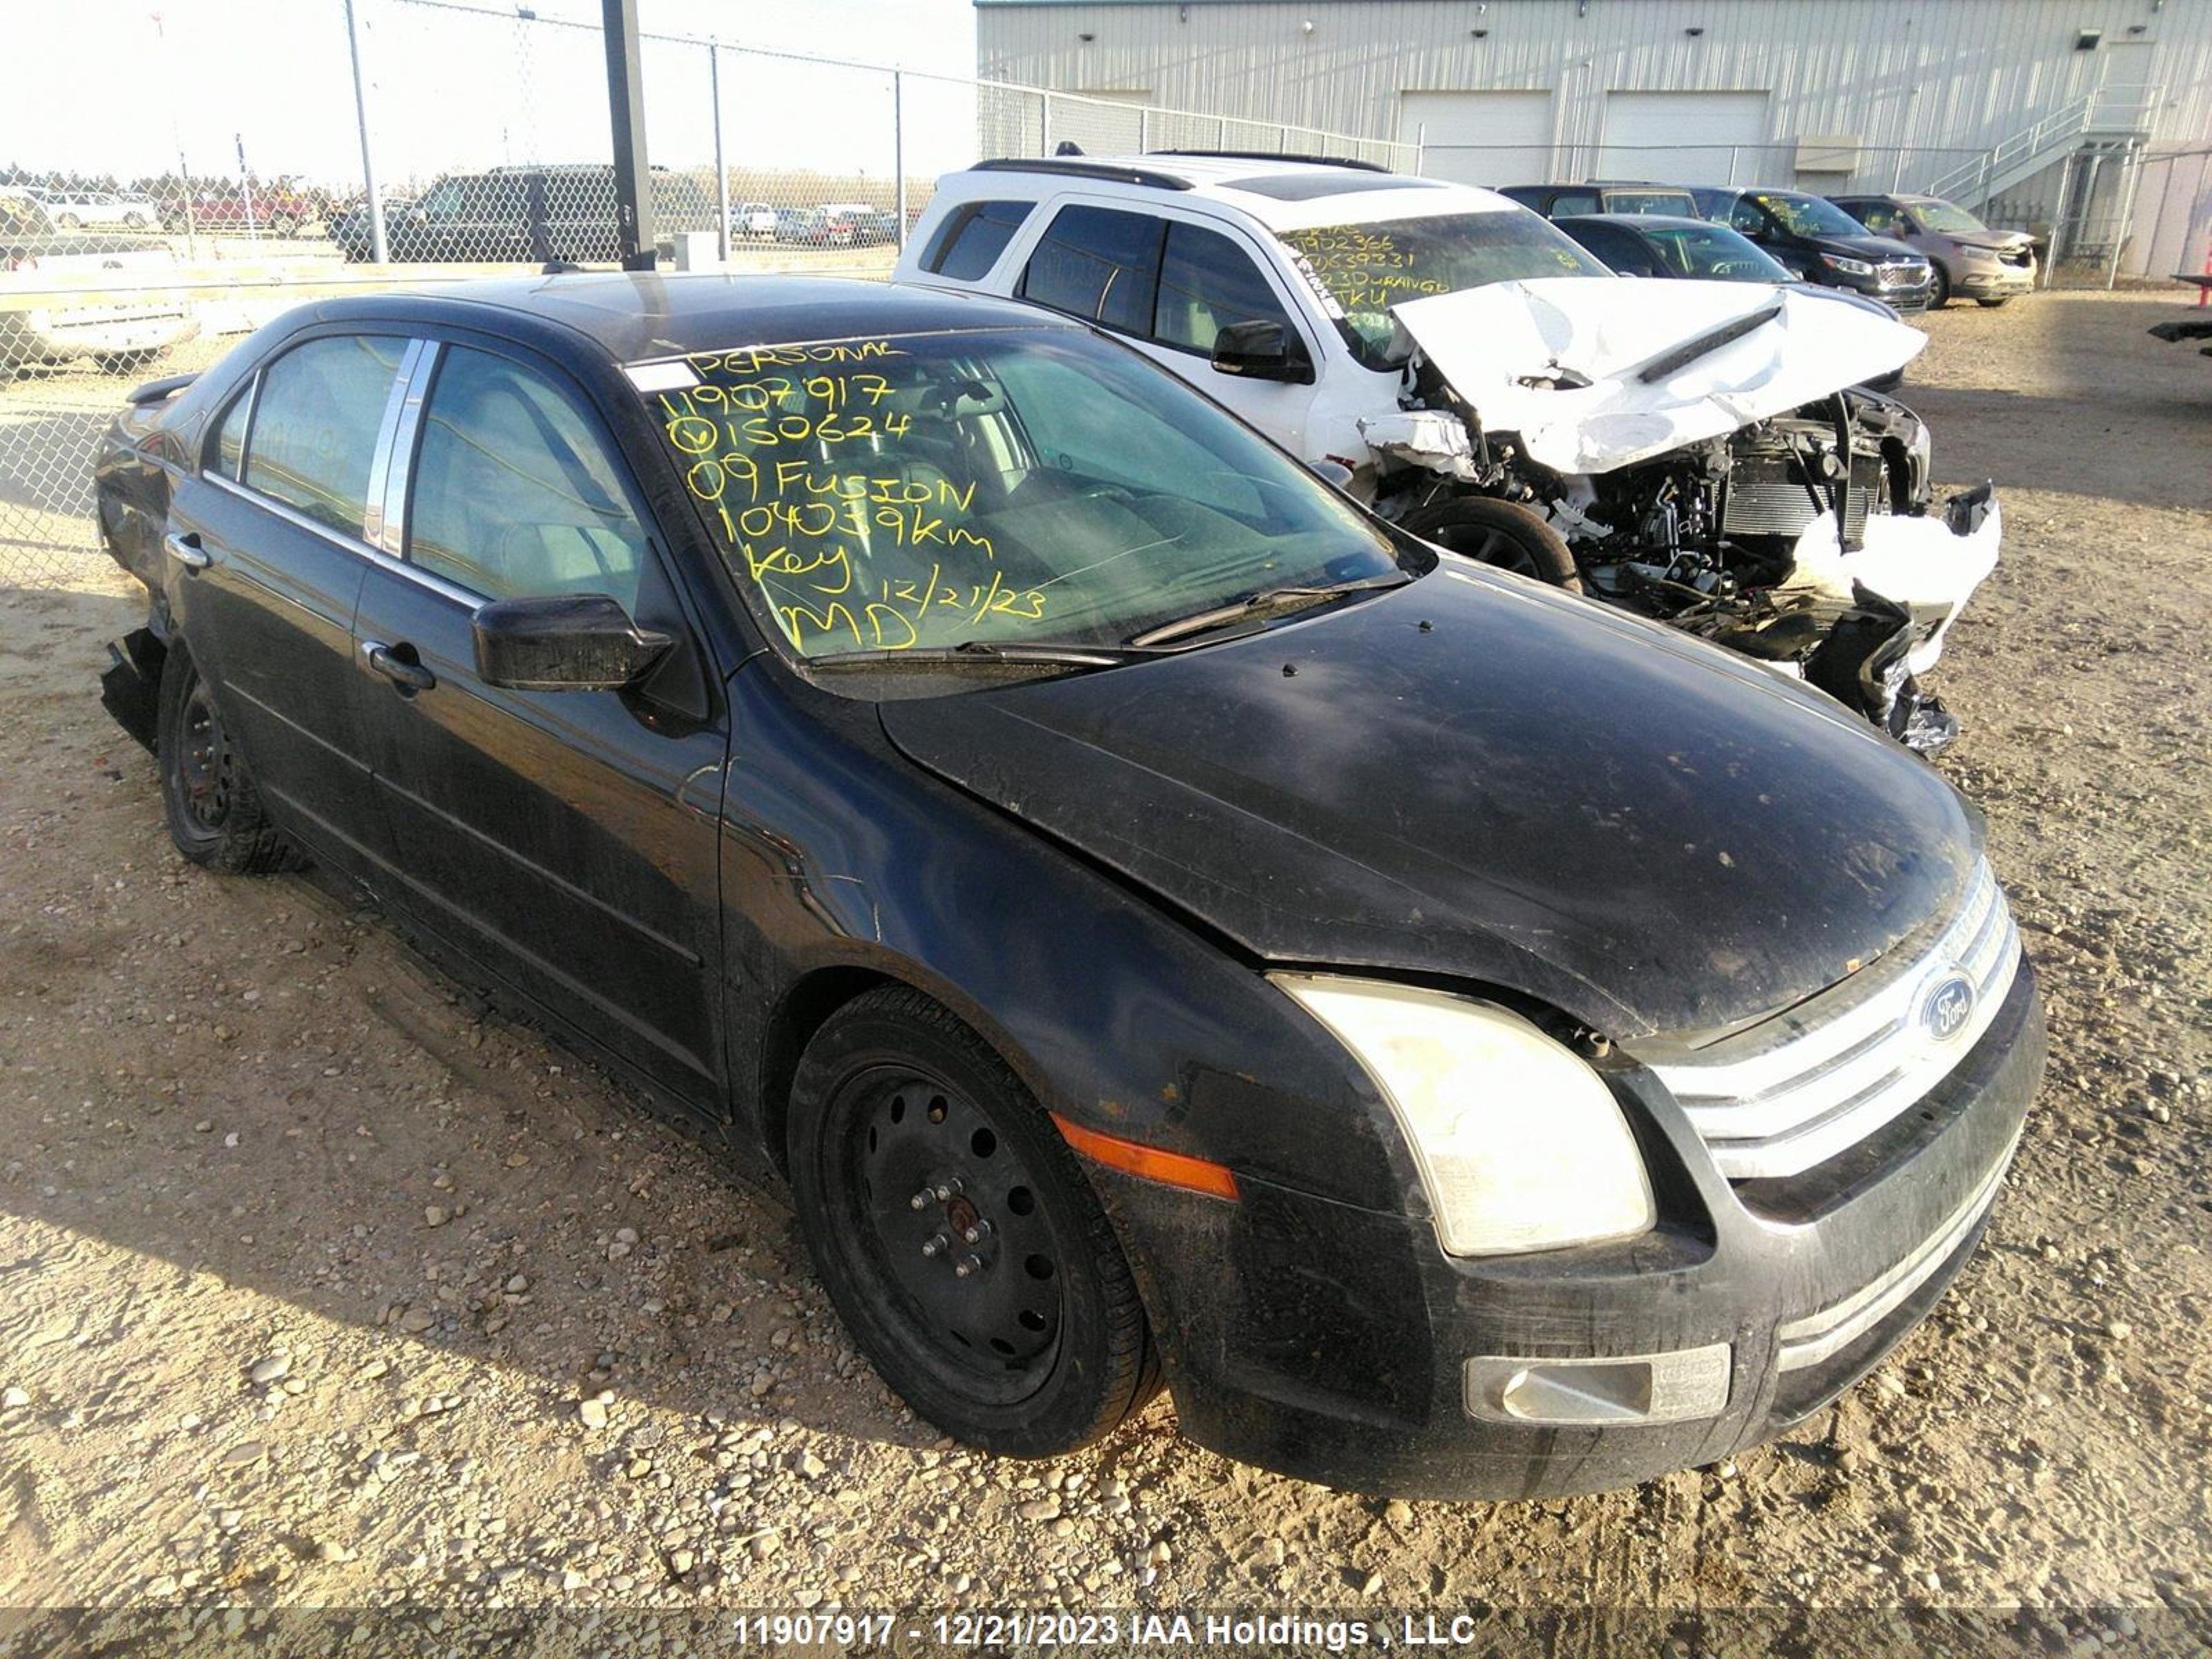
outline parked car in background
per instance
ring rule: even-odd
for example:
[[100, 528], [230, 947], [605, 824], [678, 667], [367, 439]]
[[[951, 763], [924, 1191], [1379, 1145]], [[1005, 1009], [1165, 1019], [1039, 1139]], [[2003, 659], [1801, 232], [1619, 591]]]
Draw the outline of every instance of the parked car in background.
[[[1894, 319], [1897, 313], [1881, 301], [1853, 290], [1807, 284], [1793, 272], [1729, 227], [1689, 216], [1620, 215], [1560, 216], [1553, 222], [1617, 274], [1641, 278], [1732, 281], [1794, 284], [1805, 292], [1868, 310], [1875, 315]], [[1863, 383], [1878, 392], [1889, 392], [1903, 383], [1903, 369]]]
[[1391, 521], [1438, 544], [1725, 644], [1821, 687], [1895, 737], [1930, 751], [1956, 735], [1956, 722], [1917, 681], [1939, 659], [1948, 627], [1999, 557], [2001, 518], [1986, 488], [1940, 504], [1931, 498], [1928, 431], [1910, 409], [1860, 388], [1900, 369], [1927, 342], [1886, 312], [1838, 304], [1797, 285], [1619, 279], [1550, 222], [1493, 192], [1350, 163], [1159, 155], [989, 161], [945, 178], [895, 267], [895, 281], [1016, 296], [1097, 323], [1228, 404], [1308, 463], [1345, 471], [1350, 488]]
[[[410, 207], [385, 215], [386, 243], [391, 259], [401, 262], [525, 263], [611, 261], [620, 255], [614, 169], [610, 163], [506, 166], [441, 178]], [[692, 175], [656, 168], [652, 175], [658, 229], [663, 233], [714, 226], [715, 205]], [[371, 232], [364, 206], [333, 216], [330, 233], [351, 261], [372, 258]]]
[[[2010, 1165], [2044, 1064], [2039, 994], [1971, 808], [1939, 774], [1766, 671], [1436, 550], [1376, 518], [1138, 353], [1049, 310], [876, 283], [586, 274], [319, 302], [273, 322], [195, 382], [142, 388], [103, 443], [95, 469], [102, 533], [150, 599], [102, 686], [110, 708], [152, 740], [168, 830], [185, 859], [222, 872], [267, 871], [304, 852], [370, 894], [471, 982], [492, 987], [793, 1199], [798, 1231], [854, 1340], [915, 1413], [968, 1443], [1019, 1457], [1063, 1455], [1117, 1429], [1167, 1382], [1185, 1435], [1241, 1461], [1376, 1494], [1504, 1499], [1621, 1486], [1739, 1451], [1820, 1410], [1914, 1328], [1972, 1256]], [[239, 928], [225, 951], [275, 950], [268, 929]]]
[[763, 202], [748, 202], [734, 205], [731, 210], [730, 224], [731, 234], [737, 236], [770, 238], [775, 234], [779, 213], [772, 204]]
[[[170, 246], [158, 239], [93, 232], [62, 232], [51, 228], [42, 205], [20, 191], [0, 190], [0, 297], [12, 289], [33, 290], [31, 307], [0, 308], [0, 374], [89, 358], [112, 373], [141, 371], [173, 347], [196, 336], [199, 325], [176, 292], [103, 296], [103, 286], [126, 289], [176, 270], [177, 262]], [[81, 301], [50, 291], [58, 284], [86, 287], [87, 297]]]
[[812, 216], [811, 210], [794, 207], [777, 208], [773, 234], [776, 242], [794, 243], [801, 241]]
[[1931, 263], [1902, 242], [1869, 234], [1863, 225], [1823, 198], [1797, 191], [1698, 187], [1693, 191], [1699, 216], [1729, 226], [1759, 246], [1805, 281], [1871, 295], [1901, 313], [1925, 309], [1936, 291]]
[[1567, 215], [1617, 214], [1697, 216], [1697, 205], [1691, 191], [1685, 187], [1639, 181], [1589, 181], [1580, 184], [1504, 186], [1498, 192], [1551, 219]]
[[101, 191], [77, 191], [24, 186], [22, 193], [38, 203], [55, 230], [66, 231], [86, 228], [155, 228], [159, 222], [158, 210], [144, 195]]
[[199, 232], [267, 231], [279, 236], [293, 236], [319, 218], [317, 204], [306, 194], [280, 184], [254, 186], [250, 201], [245, 194], [234, 191], [201, 193], [191, 199], [189, 216], [181, 199], [166, 205], [165, 224], [173, 231], [191, 227]]
[[1929, 259], [1936, 276], [1930, 307], [1941, 308], [1955, 295], [1993, 309], [2034, 289], [2037, 274], [2033, 238], [2025, 233], [1991, 229], [1972, 213], [1941, 198], [1917, 195], [1839, 196], [1830, 200], [1875, 234], [1907, 245]]
[[797, 239], [806, 245], [820, 246], [849, 246], [860, 239], [865, 227], [876, 217], [877, 210], [866, 204], [821, 204], [810, 211]]

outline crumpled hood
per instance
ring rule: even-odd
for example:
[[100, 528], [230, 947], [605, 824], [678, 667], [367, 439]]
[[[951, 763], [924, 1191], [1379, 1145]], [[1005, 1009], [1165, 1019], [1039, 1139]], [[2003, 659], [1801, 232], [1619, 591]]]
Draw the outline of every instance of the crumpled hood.
[[[1516, 433], [1525, 454], [1540, 465], [1565, 474], [1603, 473], [1715, 437], [1899, 369], [1925, 347], [1925, 337], [1893, 319], [1837, 306], [1781, 286], [1737, 283], [1583, 278], [1504, 283], [1401, 302], [1393, 316], [1488, 431]], [[1670, 350], [1769, 310], [1772, 317], [1673, 371], [1650, 374]], [[1589, 384], [1554, 390], [1523, 383], [1565, 374]]]
[[1124, 669], [879, 707], [886, 734], [911, 759], [1113, 870], [1256, 959], [1493, 984], [1537, 997], [1617, 1037], [1713, 1030], [1789, 1006], [1838, 981], [1960, 900], [1978, 849], [1977, 819], [1938, 775], [1833, 705], [1718, 649], [1505, 574], [1454, 561], [1401, 590], [1248, 636]]
[[1950, 240], [1962, 246], [1983, 247], [2000, 251], [2007, 251], [2033, 246], [2034, 239], [2027, 233], [2013, 231], [1985, 230], [1968, 233], [1947, 233]]

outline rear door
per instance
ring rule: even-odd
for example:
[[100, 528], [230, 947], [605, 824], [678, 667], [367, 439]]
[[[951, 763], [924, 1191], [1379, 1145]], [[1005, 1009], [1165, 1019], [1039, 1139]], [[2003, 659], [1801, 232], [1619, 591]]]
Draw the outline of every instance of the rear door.
[[199, 475], [181, 479], [171, 506], [167, 548], [173, 611], [195, 661], [213, 681], [218, 706], [275, 817], [325, 857], [364, 875], [389, 850], [369, 772], [349, 709], [350, 630], [369, 556], [369, 502], [382, 485], [375, 467], [380, 437], [397, 413], [398, 377], [416, 348], [398, 334], [326, 333], [283, 350], [239, 390], [215, 421]]
[[359, 606], [350, 698], [366, 738], [396, 853], [401, 899], [428, 927], [683, 1097], [720, 1110], [717, 836], [726, 727], [708, 694], [716, 681], [700, 655], [696, 708], [688, 713], [635, 691], [520, 691], [486, 684], [477, 672], [471, 619], [483, 601], [566, 592], [607, 592], [645, 624], [698, 640], [618, 450], [577, 390], [552, 365], [489, 344], [447, 342], [425, 355], [398, 426], [384, 544], [400, 556], [370, 571]]

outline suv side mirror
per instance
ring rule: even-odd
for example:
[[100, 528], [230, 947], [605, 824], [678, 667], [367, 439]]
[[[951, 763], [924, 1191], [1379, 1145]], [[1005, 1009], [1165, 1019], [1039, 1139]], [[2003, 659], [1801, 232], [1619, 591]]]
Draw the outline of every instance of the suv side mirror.
[[472, 631], [478, 675], [486, 684], [509, 689], [538, 690], [617, 690], [631, 684], [651, 669], [675, 643], [667, 635], [638, 627], [616, 599], [604, 593], [544, 595], [488, 602], [473, 613]]
[[1313, 366], [1303, 346], [1279, 321], [1256, 319], [1228, 325], [1218, 331], [1211, 356], [1212, 366], [1216, 372], [1249, 379], [1310, 384], [1315, 379]]

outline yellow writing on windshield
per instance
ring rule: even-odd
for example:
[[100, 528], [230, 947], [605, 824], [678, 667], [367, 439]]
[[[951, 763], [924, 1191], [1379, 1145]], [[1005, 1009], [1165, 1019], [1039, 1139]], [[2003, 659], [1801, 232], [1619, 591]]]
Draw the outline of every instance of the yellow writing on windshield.
[[1406, 299], [1448, 291], [1446, 281], [1419, 271], [1416, 257], [1391, 234], [1355, 226], [1341, 226], [1283, 233], [1282, 240], [1301, 255], [1326, 293], [1346, 311], [1379, 311]]
[[960, 450], [952, 409], [985, 390], [973, 380], [945, 386], [894, 379], [900, 351], [887, 340], [864, 340], [696, 355], [687, 359], [700, 384], [657, 396], [664, 434], [684, 468], [684, 484], [718, 529], [734, 565], [763, 594], [784, 635], [803, 653], [836, 649], [903, 649], [976, 638], [994, 618], [1041, 620], [1046, 595], [1006, 580], [993, 538], [977, 514], [978, 482], [955, 480]]

